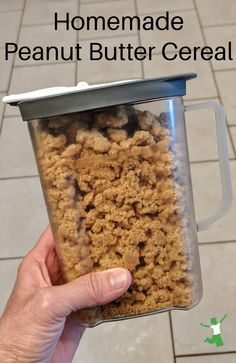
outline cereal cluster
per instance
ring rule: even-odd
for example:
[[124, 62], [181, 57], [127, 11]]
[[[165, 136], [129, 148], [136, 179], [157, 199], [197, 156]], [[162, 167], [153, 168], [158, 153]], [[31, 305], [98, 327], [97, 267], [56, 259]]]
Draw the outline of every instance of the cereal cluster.
[[175, 306], [179, 307], [190, 306], [192, 299], [188, 267], [188, 254], [185, 249], [186, 229], [184, 214], [185, 205], [183, 181], [179, 178], [178, 161], [174, 152], [172, 139], [168, 126], [168, 113], [162, 113], [157, 117], [148, 111], [140, 111], [130, 106], [126, 107], [120, 106], [113, 109], [96, 112], [76, 114], [38, 121], [38, 162], [42, 177], [51, 221], [59, 255], [66, 281], [70, 281], [91, 271], [97, 271], [122, 266], [130, 270], [133, 280], [131, 287], [121, 298], [112, 303], [93, 309], [87, 309], [75, 314], [77, 319], [86, 325], [92, 325], [100, 320], [152, 312], [157, 310]]

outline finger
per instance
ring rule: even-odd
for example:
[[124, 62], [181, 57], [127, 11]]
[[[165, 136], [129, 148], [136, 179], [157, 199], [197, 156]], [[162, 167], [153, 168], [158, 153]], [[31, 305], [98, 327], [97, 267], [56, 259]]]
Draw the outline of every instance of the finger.
[[61, 273], [55, 248], [55, 244], [52, 233], [51, 226], [49, 225], [44, 232], [43, 232], [38, 241], [32, 252], [32, 256], [38, 260], [43, 261], [41, 260], [45, 260], [48, 271], [52, 284], [57, 284], [57, 282], [61, 277]]
[[130, 272], [123, 268], [116, 268], [100, 272], [92, 273], [83, 276], [72, 282], [59, 286], [54, 287], [50, 289], [49, 297], [50, 302], [46, 304], [49, 308], [52, 317], [57, 318], [62, 318], [67, 316], [73, 312], [85, 308], [105, 304], [114, 300], [121, 296], [130, 286], [132, 279]]
[[47, 227], [41, 235], [38, 241], [33, 249], [33, 251], [47, 251], [53, 249], [54, 247], [55, 246], [53, 237], [51, 227], [49, 224]]
[[54, 246], [54, 242], [50, 226], [48, 226], [44, 232], [43, 232], [34, 248], [27, 254], [20, 265], [18, 269], [18, 282], [22, 288], [23, 285], [27, 286], [31, 286], [31, 291], [34, 292], [37, 288], [49, 286], [54, 283], [60, 277], [60, 273], [59, 266]]
[[53, 238], [52, 231], [50, 225], [49, 225], [40, 237], [36, 245], [32, 251], [31, 256], [39, 261], [45, 261], [47, 268], [52, 284], [56, 284], [57, 280], [61, 277], [61, 273], [55, 248], [55, 243]]
[[35, 258], [39, 258], [39, 259], [43, 258], [46, 259], [48, 255], [51, 251], [53, 251], [55, 244], [54, 246], [54, 241], [50, 225], [48, 225], [48, 226], [41, 235], [35, 246], [29, 251], [25, 257], [25, 259]]

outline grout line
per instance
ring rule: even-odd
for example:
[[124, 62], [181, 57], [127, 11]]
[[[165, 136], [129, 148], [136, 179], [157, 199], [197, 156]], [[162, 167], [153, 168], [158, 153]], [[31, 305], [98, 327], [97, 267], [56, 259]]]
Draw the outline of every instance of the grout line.
[[[136, 36], [138, 36], [138, 30], [136, 31], [130, 31], [130, 33], [128, 34], [121, 34], [113, 36], [115, 35], [114, 34], [108, 35], [100, 36], [95, 40], [104, 40], [115, 39], [119, 38], [123, 39], [127, 37]], [[89, 37], [81, 38], [80, 36], [80, 41], [90, 41], [90, 42], [94, 41], [94, 39], [93, 37]], [[80, 32], [82, 32], [81, 30]]]
[[[146, 78], [145, 77], [144, 68], [144, 63], [145, 62], [141, 61], [141, 67], [142, 79]], [[142, 46], [141, 35], [140, 31], [138, 31], [138, 45], [141, 46]], [[135, 10], [137, 16], [138, 14], [138, 9], [137, 0], [134, 0]]]
[[23, 8], [22, 9], [24, 13], [27, 3], [27, 0], [25, 0], [24, 5], [23, 3]]
[[23, 12], [24, 10], [24, 5], [22, 9], [8, 10], [4, 10], [0, 11], [0, 14], [12, 13], [17, 12]]
[[19, 114], [15, 114], [17, 115], [8, 115], [4, 116], [4, 119], [13, 118], [17, 118], [18, 116], [18, 118], [22, 116]]
[[[117, 82], [123, 80], [123, 78], [121, 79], [116, 80], [112, 79], [105, 79], [102, 83], [110, 83]], [[96, 85], [101, 83], [101, 82], [97, 82], [93, 83], [94, 82], [89, 82], [89, 85]], [[134, 77], [132, 79], [133, 81], [137, 80], [141, 80], [140, 78]]]
[[51, 26], [49, 25], [53, 26], [54, 24], [54, 22], [49, 22], [45, 23], [41, 23], [37, 24], [39, 23], [26, 24], [22, 24], [22, 28], [30, 27], [45, 26]]
[[[78, 81], [78, 63], [76, 62], [75, 77], [75, 85], [77, 85]], [[77, 15], [81, 14], [80, 13], [80, 0], [76, 0], [78, 1], [77, 6]], [[76, 32], [76, 39], [78, 45], [79, 43], [79, 32]]]
[[234, 142], [233, 135], [231, 131], [231, 128], [233, 128], [228, 125], [228, 131], [230, 140], [232, 145], [232, 149], [235, 156], [236, 158], [236, 144]]
[[214, 100], [218, 98], [218, 96], [213, 97], [211, 96], [207, 96], [209, 97], [197, 98], [188, 98], [186, 99], [185, 97], [184, 102], [190, 102], [201, 101], [210, 100]]
[[233, 351], [221, 352], [210, 352], [202, 353], [190, 354], [176, 355], [176, 358], [193, 357], [207, 356], [216, 355], [225, 355], [229, 354], [236, 353], [236, 350], [231, 350]]
[[24, 12], [24, 5], [22, 9], [15, 10], [1, 11], [0, 10], [0, 14], [13, 13], [20, 13]]
[[[96, 1], [82, 2], [81, 5], [94, 4], [98, 5], [99, 4], [108, 3], [112, 3], [112, 0], [102, 0], [98, 2]], [[115, 4], [115, 0], [113, 0], [114, 2]], [[126, 0], [122, 0], [124, 1]]]
[[216, 73], [223, 72], [236, 71], [236, 67], [231, 67], [233, 68], [221, 69], [217, 69], [213, 71]]
[[30, 179], [37, 178], [40, 176], [36, 175], [29, 175], [25, 176], [21, 176], [5, 177], [0, 177], [0, 182], [3, 181], [15, 180], [22, 179]]
[[[79, 73], [80, 75], [79, 70], [79, 61], [77, 61], [76, 67], [77, 79], [76, 81], [78, 85], [79, 82]], [[81, 42], [80, 35], [80, 31], [78, 31], [77, 40], [79, 44]], [[92, 83], [88, 83], [91, 85], [92, 85]], [[109, 82], [108, 80], [107, 84]], [[82, 5], [81, 3], [80, 5]]]
[[218, 27], [216, 28], [221, 27], [232, 26], [236, 26], [236, 25], [235, 21], [234, 23], [228, 23], [218, 24], [206, 25], [202, 25], [203, 30], [205, 28], [211, 28]]
[[204, 245], [208, 246], [210, 245], [225, 244], [230, 244], [234, 243], [232, 244], [236, 243], [236, 240], [227, 240], [225, 241], [217, 241], [205, 242], [201, 242], [197, 243], [200, 245], [198, 246], [204, 246]]
[[[138, 13], [138, 16], [143, 16], [143, 17], [147, 16], [151, 16], [165, 13], [165, 10], [164, 9], [160, 11], [161, 10], [159, 10], [147, 13]], [[183, 8], [181, 9], [176, 9], [168, 10], [170, 14], [171, 13], [186, 12], [194, 12], [195, 9], [193, 8], [189, 9], [191, 8], [186, 9], [188, 8]]]
[[[6, 104], [3, 104], [2, 109], [1, 115], [2, 113], [0, 120], [0, 136], [1, 138], [1, 134], [3, 126], [4, 116], [6, 109]], [[4, 96], [8, 94], [8, 91], [0, 92], [5, 95]], [[0, 101], [1, 102], [2, 102], [1, 98]]]
[[0, 257], [0, 261], [3, 261], [14, 260], [22, 259], [26, 256], [18, 256], [20, 257], [16, 256], [18, 257]]
[[[23, 6], [23, 10], [21, 12], [21, 16], [18, 30], [17, 34], [17, 38], [16, 43], [18, 44], [20, 36], [20, 33], [22, 25], [23, 20], [24, 12], [26, 1], [27, 0], [24, 0]], [[11, 72], [10, 75], [7, 88], [6, 94], [9, 94], [9, 91], [12, 78], [14, 66], [16, 55], [16, 53], [13, 57], [12, 62]], [[2, 129], [3, 125], [3, 122], [2, 123], [1, 121], [0, 128], [0, 136], [1, 134]], [[6, 109], [6, 105], [4, 105], [3, 114], [4, 117], [4, 114]], [[3, 118], [2, 117], [2, 122], [3, 120]]]
[[[200, 164], [205, 163], [215, 163], [217, 162], [218, 164], [219, 160], [220, 159], [212, 159], [210, 160], [200, 160], [190, 161], [190, 165]], [[235, 156], [234, 158], [229, 158], [230, 161], [234, 161], [235, 160]]]
[[174, 363], [176, 363], [176, 358], [175, 349], [174, 340], [173, 327], [171, 313], [170, 311], [168, 312], [169, 318], [170, 330], [171, 334], [172, 350], [174, 361]]
[[[94, 4], [98, 5], [96, 4], [108, 3], [112, 3], [112, 0], [102, 0], [98, 2], [92, 1], [88, 1], [81, 3], [81, 5]], [[185, 8], [181, 9], [169, 10], [169, 12], [186, 11], [194, 11], [194, 8], [190, 9], [191, 8], [186, 9], [188, 8]], [[138, 13], [138, 12], [136, 13], [140, 16], [147, 15], [145, 16], [151, 15], [157, 13], [157, 11], [153, 12], [155, 13], [150, 12], [152, 13]], [[114, 2], [116, 1], [114, 0], [113, 0]], [[165, 10], [162, 11], [165, 12]]]
[[[230, 129], [227, 118], [226, 119], [226, 125], [228, 134], [229, 140], [231, 144], [231, 147], [233, 151], [234, 156], [234, 160], [236, 157], [236, 146], [235, 148], [233, 137], [230, 131]], [[221, 100], [222, 104], [224, 103]], [[228, 159], [232, 160], [231, 158]], [[229, 153], [229, 150], [228, 151]]]
[[77, 62], [76, 60], [72, 61], [51, 61], [38, 61], [38, 64], [36, 60], [35, 63], [29, 64], [17, 64], [12, 67], [14, 68], [19, 68], [34, 67], [48, 65], [56, 65], [69, 64], [73, 64]]
[[[219, 89], [216, 77], [213, 66], [212, 61], [210, 61], [209, 64], [211, 71], [213, 79], [218, 96], [219, 100], [222, 105], [225, 105], [221, 96], [220, 89]], [[197, 0], [193, 0], [193, 2], [195, 9], [198, 21], [200, 26], [201, 32], [203, 39], [205, 45], [207, 45], [207, 41], [206, 38], [202, 24], [196, 1]], [[235, 152], [234, 145], [232, 136], [230, 132], [229, 131], [228, 121], [226, 117], [227, 128], [229, 136], [229, 141], [230, 139], [231, 146], [235, 154]], [[235, 155], [236, 157], [236, 154]]]
[[[120, 40], [131, 37], [138, 35], [138, 30], [137, 32], [130, 34], [125, 33], [124, 35], [120, 34], [113, 36], [102, 36], [102, 37], [100, 36], [96, 38], [95, 39], [99, 41], [100, 39], [104, 40], [108, 39], [108, 40], [112, 38], [116, 39], [120, 39], [118, 38], [122, 39]], [[81, 39], [81, 38], [80, 36], [80, 41], [93, 41], [94, 39], [94, 38], [89, 38]], [[79, 33], [82, 31], [76, 31]]]
[[[20, 35], [22, 24], [24, 13], [24, 11], [26, 0], [24, 0], [24, 6], [21, 16], [19, 27], [17, 35], [16, 43], [18, 44], [20, 36]], [[16, 56], [16, 53], [13, 57], [12, 62], [11, 73], [9, 78], [8, 87], [7, 91], [9, 91], [11, 81], [12, 77], [13, 70]]]

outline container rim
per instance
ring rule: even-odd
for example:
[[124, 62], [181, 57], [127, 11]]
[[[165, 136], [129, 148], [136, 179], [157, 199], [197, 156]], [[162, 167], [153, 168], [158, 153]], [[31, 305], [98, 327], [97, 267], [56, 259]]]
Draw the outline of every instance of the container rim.
[[184, 73], [184, 74], [159, 77], [142, 80], [136, 80], [124, 81], [106, 84], [90, 86], [84, 82], [76, 87], [63, 87], [46, 89], [19, 95], [15, 95], [4, 97], [3, 102], [20, 108], [23, 121], [29, 121], [35, 119], [63, 115], [72, 113], [89, 111], [97, 109], [157, 99], [170, 97], [183, 96], [186, 94], [186, 81], [197, 77], [197, 73]]

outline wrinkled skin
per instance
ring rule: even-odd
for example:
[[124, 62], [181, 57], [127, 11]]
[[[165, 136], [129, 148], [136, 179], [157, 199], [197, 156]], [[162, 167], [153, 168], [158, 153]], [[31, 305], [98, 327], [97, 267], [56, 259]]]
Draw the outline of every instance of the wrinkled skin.
[[54, 242], [49, 226], [41, 237], [36, 245], [27, 255], [19, 267], [15, 284], [4, 312], [0, 320], [0, 363], [7, 363], [15, 362], [24, 363], [32, 362], [49, 363], [70, 363], [73, 359], [75, 353], [85, 329], [68, 318], [71, 312], [84, 308], [103, 304], [111, 301], [122, 295], [129, 287], [131, 283], [131, 275], [126, 269], [120, 268], [97, 273], [88, 274], [70, 283], [61, 285], [61, 276], [57, 258], [54, 247]]

